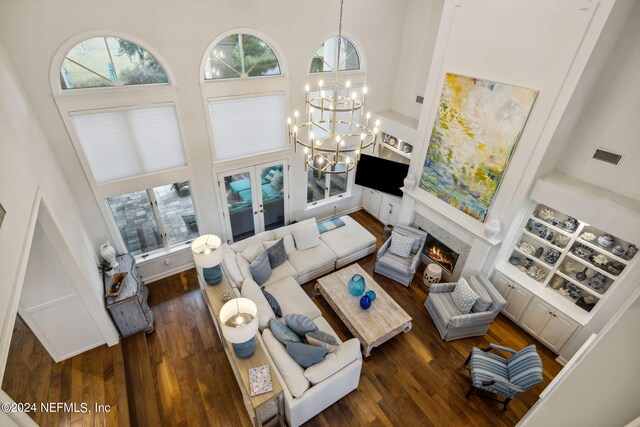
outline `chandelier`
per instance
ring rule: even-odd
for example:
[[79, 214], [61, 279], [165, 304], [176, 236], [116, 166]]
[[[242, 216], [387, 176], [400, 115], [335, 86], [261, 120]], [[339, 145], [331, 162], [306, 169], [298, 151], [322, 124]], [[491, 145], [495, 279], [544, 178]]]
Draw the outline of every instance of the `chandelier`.
[[336, 82], [330, 87], [325, 89], [323, 80], [319, 80], [317, 88], [312, 92], [309, 84], [305, 85], [305, 109], [302, 118], [298, 111], [294, 111], [294, 119], [288, 118], [287, 120], [290, 143], [294, 145], [295, 153], [299, 145], [304, 149], [305, 171], [308, 167], [316, 171], [329, 174], [347, 174], [355, 168], [362, 152], [370, 147], [374, 147], [377, 140], [379, 121], [375, 121], [375, 127], [370, 130], [369, 125], [371, 116], [369, 112], [365, 113], [365, 105], [368, 88], [363, 86], [360, 96], [347, 80], [343, 86], [339, 83], [340, 53], [342, 38], [342, 24], [343, 0], [341, 0], [339, 28], [336, 48], [334, 72]]

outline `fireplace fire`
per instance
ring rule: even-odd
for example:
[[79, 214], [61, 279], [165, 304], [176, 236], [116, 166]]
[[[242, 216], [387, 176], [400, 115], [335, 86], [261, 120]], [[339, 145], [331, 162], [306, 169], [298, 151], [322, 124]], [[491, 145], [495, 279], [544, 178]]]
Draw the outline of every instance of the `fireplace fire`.
[[450, 274], [452, 274], [459, 256], [459, 253], [457, 253], [430, 234], [429, 234], [426, 239], [423, 251], [424, 255], [439, 265]]

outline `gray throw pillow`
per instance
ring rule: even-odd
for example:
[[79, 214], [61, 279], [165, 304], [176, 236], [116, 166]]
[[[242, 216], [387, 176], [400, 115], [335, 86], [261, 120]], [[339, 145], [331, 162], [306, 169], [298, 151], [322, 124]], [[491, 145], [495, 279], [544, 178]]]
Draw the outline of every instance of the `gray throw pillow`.
[[309, 318], [301, 314], [288, 314], [284, 316], [284, 318], [286, 323], [298, 336], [303, 337], [309, 332], [315, 331], [318, 329], [314, 322]]
[[255, 259], [249, 266], [250, 271], [253, 278], [255, 282], [259, 285], [264, 284], [269, 278], [271, 276], [272, 270], [271, 266], [269, 262], [269, 258], [266, 250], [259, 254]]
[[332, 335], [323, 331], [317, 330], [315, 331], [309, 332], [305, 335], [307, 343], [311, 345], [318, 346], [322, 347], [327, 349], [329, 353], [330, 353], [338, 349], [340, 344], [336, 338]]
[[301, 366], [307, 368], [323, 361], [327, 353], [327, 349], [320, 347], [302, 343], [286, 342], [287, 353]]
[[277, 318], [282, 317], [282, 311], [280, 306], [277, 300], [272, 294], [267, 291], [266, 291], [264, 286], [262, 286], [261, 289], [267, 301], [271, 307]]
[[469, 313], [476, 300], [478, 299], [478, 295], [473, 291], [464, 278], [461, 278], [457, 283], [454, 289], [451, 293], [451, 298], [461, 314], [465, 314]]
[[294, 332], [285, 324], [277, 319], [271, 318], [269, 322], [269, 328], [276, 339], [285, 345], [289, 342], [302, 342], [299, 336]]
[[273, 269], [284, 263], [288, 258], [284, 243], [284, 239], [280, 239], [274, 244], [270, 246], [266, 249], [271, 267]]
[[393, 231], [391, 238], [391, 242], [388, 249], [390, 253], [391, 253], [404, 258], [409, 256], [411, 254], [412, 248], [416, 239], [412, 237], [406, 236]]

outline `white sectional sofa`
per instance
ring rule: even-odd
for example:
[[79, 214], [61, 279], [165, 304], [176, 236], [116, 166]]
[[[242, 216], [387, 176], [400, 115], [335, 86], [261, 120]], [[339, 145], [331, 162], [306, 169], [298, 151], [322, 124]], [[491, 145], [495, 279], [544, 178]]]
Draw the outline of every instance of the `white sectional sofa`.
[[[315, 223], [315, 217], [307, 220], [271, 231], [264, 232], [243, 241], [223, 246], [224, 258], [222, 265], [226, 277], [235, 289], [237, 295], [253, 300], [257, 304], [262, 342], [276, 370], [275, 374], [284, 388], [285, 414], [289, 426], [299, 426], [353, 390], [358, 387], [362, 363], [359, 342], [354, 338], [342, 343], [337, 351], [327, 354], [324, 361], [305, 369], [290, 357], [285, 346], [276, 339], [269, 329], [269, 320], [276, 317], [260, 288], [250, 274], [249, 263], [241, 254], [248, 248], [284, 238], [296, 228]], [[265, 289], [276, 298], [284, 315], [298, 312], [312, 319], [318, 328], [339, 338], [321, 314], [320, 310], [307, 295], [300, 285], [330, 272], [375, 251], [376, 241], [375, 237], [349, 216], [342, 216], [345, 226], [323, 233], [317, 246], [303, 250], [289, 248], [288, 260], [273, 270], [271, 277], [265, 283]]]

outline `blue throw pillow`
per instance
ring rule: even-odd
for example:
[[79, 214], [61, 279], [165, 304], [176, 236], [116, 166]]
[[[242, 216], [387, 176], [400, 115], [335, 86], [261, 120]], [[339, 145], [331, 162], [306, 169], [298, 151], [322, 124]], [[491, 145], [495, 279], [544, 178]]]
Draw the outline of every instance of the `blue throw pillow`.
[[286, 342], [287, 353], [301, 366], [307, 368], [323, 361], [327, 353], [327, 349], [320, 347], [302, 343]]
[[276, 339], [285, 345], [289, 342], [302, 342], [299, 336], [293, 331], [285, 324], [277, 319], [271, 318], [269, 321], [269, 328]]
[[319, 330], [307, 333], [305, 337], [308, 344], [325, 348], [331, 353], [339, 348], [340, 344], [336, 338], [332, 335], [326, 332]]
[[303, 337], [309, 332], [315, 331], [318, 329], [314, 322], [309, 318], [301, 314], [288, 314], [284, 316], [284, 318], [286, 323], [298, 336]]
[[267, 252], [268, 251], [264, 251], [256, 257], [249, 267], [251, 274], [254, 280], [258, 285], [262, 285], [268, 280], [272, 273], [272, 270]]
[[264, 286], [262, 286], [261, 289], [267, 301], [271, 307], [277, 318], [282, 317], [282, 311], [280, 306], [277, 300], [272, 294], [267, 291], [266, 291]]
[[268, 256], [271, 268], [274, 269], [285, 262], [288, 258], [285, 248], [284, 243], [284, 239], [282, 238], [266, 249]]

